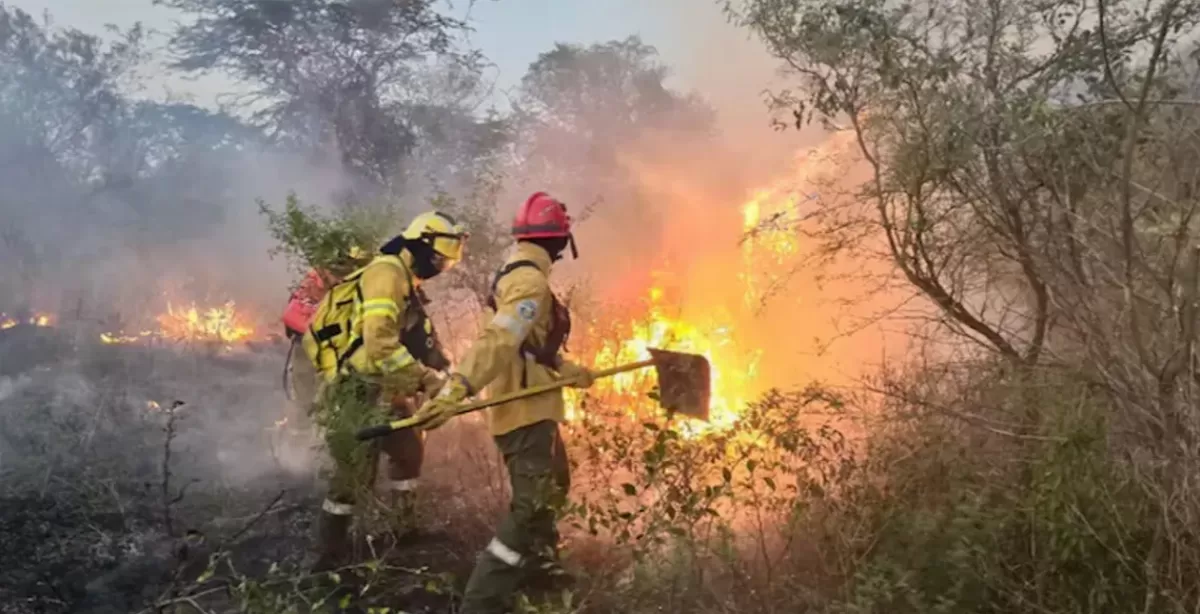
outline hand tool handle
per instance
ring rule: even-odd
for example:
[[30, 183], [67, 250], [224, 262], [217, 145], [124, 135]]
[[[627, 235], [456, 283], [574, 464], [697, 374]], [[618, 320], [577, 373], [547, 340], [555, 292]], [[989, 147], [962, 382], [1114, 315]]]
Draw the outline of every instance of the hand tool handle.
[[[453, 412], [456, 416], [557, 390], [575, 384], [579, 378], [568, 378], [553, 382], [523, 389], [483, 400], [460, 406]], [[395, 431], [418, 426], [423, 422], [413, 417], [362, 429], [356, 433], [356, 439], [363, 441], [388, 434]], [[599, 379], [627, 372], [654, 366], [654, 360], [646, 360], [592, 372], [593, 379]]]

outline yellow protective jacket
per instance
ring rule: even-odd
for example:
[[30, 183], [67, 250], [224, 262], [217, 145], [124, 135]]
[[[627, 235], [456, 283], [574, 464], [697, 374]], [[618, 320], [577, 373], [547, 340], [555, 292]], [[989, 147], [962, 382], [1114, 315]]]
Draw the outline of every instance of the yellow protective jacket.
[[365, 269], [359, 281], [362, 294], [362, 306], [361, 317], [355, 319], [352, 332], [363, 339], [363, 346], [349, 358], [348, 363], [351, 369], [359, 373], [379, 377], [387, 395], [409, 396], [416, 393], [426, 370], [401, 342], [401, 332], [415, 323], [416, 315], [409, 304], [417, 298], [412, 296], [417, 278], [411, 273], [411, 255], [405, 250], [398, 256], [381, 255], [375, 258]]
[[[526, 386], [537, 386], [557, 379], [555, 371], [520, 352], [521, 345], [528, 340], [537, 345], [544, 343], [552, 325], [553, 300], [548, 278], [552, 260], [543, 248], [528, 243], [519, 243], [505, 265], [524, 260], [534, 263], [535, 267], [516, 268], [498, 280], [495, 293], [496, 311], [487, 313], [492, 317], [459, 364], [457, 373], [464, 378], [471, 391], [487, 390], [490, 397], [522, 389], [523, 374]], [[489, 424], [492, 435], [498, 436], [544, 420], [563, 421], [566, 414], [562, 392], [553, 392], [500, 405], [489, 410]]]

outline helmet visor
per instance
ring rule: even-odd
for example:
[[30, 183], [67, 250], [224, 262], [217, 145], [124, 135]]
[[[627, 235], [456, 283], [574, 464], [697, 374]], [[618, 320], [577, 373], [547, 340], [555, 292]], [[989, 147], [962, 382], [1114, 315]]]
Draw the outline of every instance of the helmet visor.
[[433, 253], [433, 261], [438, 270], [443, 272], [451, 268], [463, 259], [465, 251], [465, 241], [468, 236], [465, 232], [461, 234], [443, 233], [429, 233], [428, 235]]

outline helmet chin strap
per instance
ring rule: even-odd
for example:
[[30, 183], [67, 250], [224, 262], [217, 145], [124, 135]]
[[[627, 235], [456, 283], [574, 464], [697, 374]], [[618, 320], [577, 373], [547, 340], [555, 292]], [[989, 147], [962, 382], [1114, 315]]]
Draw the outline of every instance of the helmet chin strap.
[[572, 233], [568, 235], [568, 243], [571, 250], [573, 260], [578, 260], [579, 256], [575, 241]]

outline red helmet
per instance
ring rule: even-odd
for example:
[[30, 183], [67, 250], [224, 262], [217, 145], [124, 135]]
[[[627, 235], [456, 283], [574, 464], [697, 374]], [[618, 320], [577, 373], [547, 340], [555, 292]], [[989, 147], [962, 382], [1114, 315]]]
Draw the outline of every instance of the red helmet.
[[567, 212], [564, 204], [545, 192], [538, 192], [530, 196], [516, 213], [512, 226], [512, 233], [515, 238], [520, 239], [565, 237], [570, 236], [571, 219]]
[[557, 238], [564, 237], [568, 238], [573, 257], [578, 257], [571, 230], [571, 219], [567, 212], [566, 205], [545, 192], [536, 192], [528, 198], [515, 215], [512, 226], [512, 234], [517, 239]]

